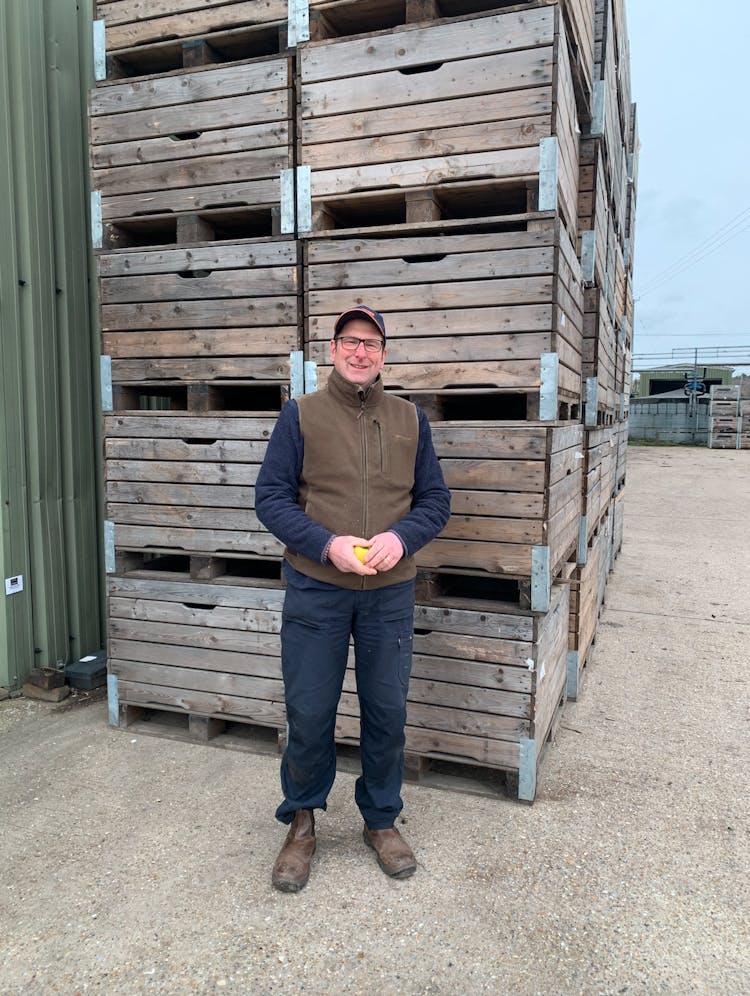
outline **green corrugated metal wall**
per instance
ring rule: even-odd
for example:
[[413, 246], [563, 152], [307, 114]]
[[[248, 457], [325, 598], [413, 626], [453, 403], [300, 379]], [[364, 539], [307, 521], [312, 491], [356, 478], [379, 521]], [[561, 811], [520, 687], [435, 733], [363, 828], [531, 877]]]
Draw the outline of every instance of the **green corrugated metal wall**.
[[[57, 666], [102, 646], [99, 504], [98, 408], [91, 315], [87, 224], [85, 92], [90, 80], [90, 10], [72, 0], [0, 0], [0, 391], [0, 501], [2, 509], [0, 619], [0, 686], [17, 689], [34, 666]], [[22, 574], [24, 590], [7, 595], [4, 579]]]

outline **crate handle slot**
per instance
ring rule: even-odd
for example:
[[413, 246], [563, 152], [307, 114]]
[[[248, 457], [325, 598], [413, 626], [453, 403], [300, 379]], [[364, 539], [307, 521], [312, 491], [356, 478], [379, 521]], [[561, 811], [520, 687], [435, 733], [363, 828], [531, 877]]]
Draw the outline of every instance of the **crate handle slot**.
[[197, 269], [195, 270], [190, 270], [178, 271], [177, 275], [183, 279], [201, 279], [209, 277], [213, 271], [205, 269]]
[[438, 62], [434, 63], [429, 63], [418, 66], [400, 68], [398, 71], [404, 75], [414, 75], [434, 72], [442, 68], [444, 62]]
[[191, 610], [212, 611], [218, 607], [215, 605], [209, 605], [198, 603], [191, 603], [183, 602], [182, 604], [185, 609]]
[[442, 254], [427, 254], [401, 257], [402, 261], [410, 265], [414, 264], [439, 262], [445, 259], [448, 254], [443, 252]]
[[183, 438], [182, 442], [189, 446], [200, 445], [214, 445], [218, 440], [214, 438], [203, 438], [197, 437], [195, 438]]
[[172, 141], [177, 142], [195, 140], [201, 137], [203, 133], [202, 131], [194, 131], [190, 132], [176, 133], [169, 136]]

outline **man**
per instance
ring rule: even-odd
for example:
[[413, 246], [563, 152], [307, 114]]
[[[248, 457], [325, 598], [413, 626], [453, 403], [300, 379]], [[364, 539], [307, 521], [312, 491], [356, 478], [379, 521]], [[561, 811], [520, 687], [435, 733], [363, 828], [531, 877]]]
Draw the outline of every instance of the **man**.
[[[256, 485], [256, 512], [262, 523], [286, 545], [284, 570], [287, 584], [281, 630], [282, 667], [288, 727], [287, 745], [280, 768], [284, 799], [275, 815], [291, 828], [273, 869], [272, 882], [281, 891], [297, 892], [306, 884], [315, 847], [314, 808], [325, 809], [336, 771], [335, 717], [347, 663], [349, 640], [353, 637], [361, 720], [360, 749], [362, 772], [355, 785], [355, 798], [364, 820], [363, 839], [374, 850], [382, 871], [394, 878], [405, 878], [417, 870], [414, 854], [393, 823], [401, 810], [404, 733], [413, 636], [415, 552], [439, 534], [450, 516], [450, 496], [435, 454], [426, 415], [408, 401], [385, 393], [380, 373], [385, 363], [386, 330], [382, 314], [358, 305], [345, 311], [336, 321], [330, 351], [333, 368], [325, 389], [286, 403], [274, 429]], [[355, 546], [368, 548], [362, 562], [355, 553]]]

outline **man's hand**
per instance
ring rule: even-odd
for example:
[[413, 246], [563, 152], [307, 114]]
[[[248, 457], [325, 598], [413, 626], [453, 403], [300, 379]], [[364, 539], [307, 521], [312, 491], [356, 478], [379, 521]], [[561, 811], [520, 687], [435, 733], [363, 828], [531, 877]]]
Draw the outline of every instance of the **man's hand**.
[[364, 562], [366, 566], [373, 567], [379, 572], [384, 572], [392, 569], [403, 557], [404, 551], [401, 541], [395, 533], [386, 531], [378, 534], [362, 544], [370, 548]]
[[361, 563], [354, 553], [354, 546], [368, 546], [369, 542], [365, 538], [348, 535], [349, 536], [336, 536], [331, 543], [328, 552], [328, 559], [338, 570], [344, 573], [355, 573], [361, 575], [375, 575], [379, 572], [368, 564]]

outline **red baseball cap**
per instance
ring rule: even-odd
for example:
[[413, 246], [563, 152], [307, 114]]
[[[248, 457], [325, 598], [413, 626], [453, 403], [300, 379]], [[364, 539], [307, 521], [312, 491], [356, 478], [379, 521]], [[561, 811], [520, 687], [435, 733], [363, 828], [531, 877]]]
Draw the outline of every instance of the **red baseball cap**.
[[386, 333], [384, 320], [381, 314], [365, 306], [356, 306], [345, 311], [337, 318], [334, 327], [335, 334], [340, 333], [343, 327], [349, 320], [359, 318], [368, 321], [374, 325], [381, 334], [384, 340], [386, 339]]

